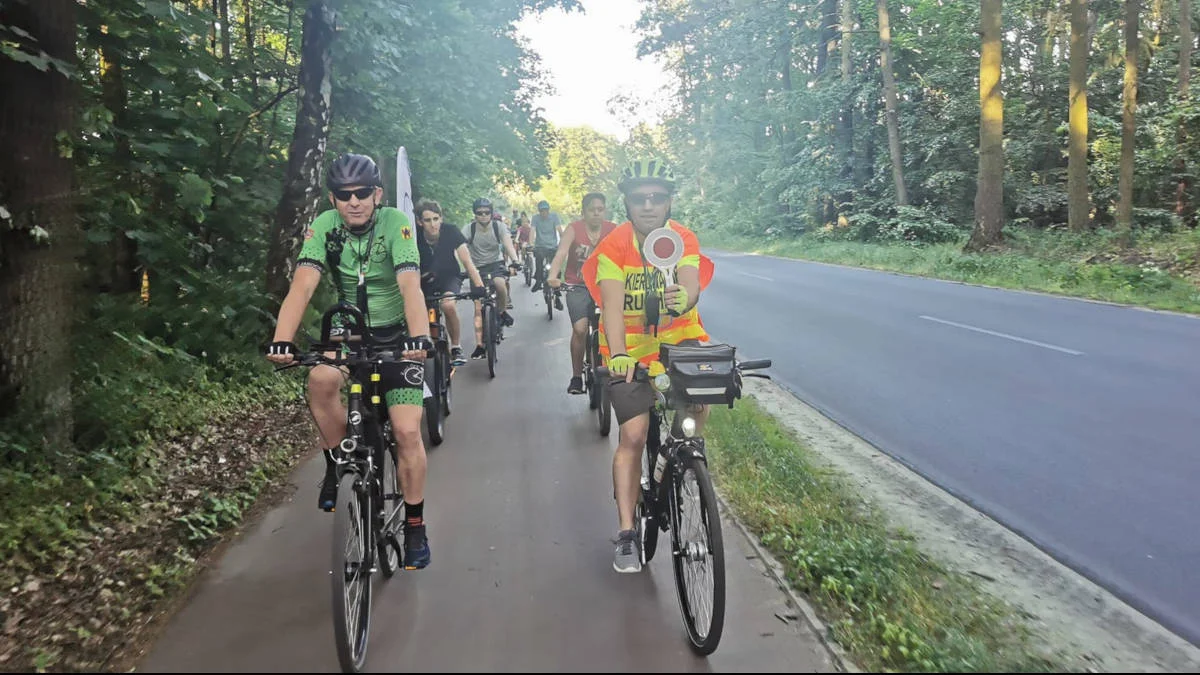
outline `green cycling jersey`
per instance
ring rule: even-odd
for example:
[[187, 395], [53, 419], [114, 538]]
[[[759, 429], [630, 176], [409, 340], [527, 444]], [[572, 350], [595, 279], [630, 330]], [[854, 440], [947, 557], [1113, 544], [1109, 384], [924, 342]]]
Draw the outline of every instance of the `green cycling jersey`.
[[333, 281], [344, 299], [357, 305], [359, 279], [364, 282], [367, 305], [363, 310], [371, 327], [394, 326], [405, 323], [404, 301], [396, 279], [397, 274], [408, 269], [420, 273], [420, 257], [413, 226], [402, 211], [391, 207], [378, 207], [373, 227], [356, 233], [345, 226], [336, 209], [326, 211], [317, 217], [305, 234], [305, 239], [297, 265], [312, 267], [323, 273], [328, 270], [333, 252], [340, 249], [337, 259], [338, 273]]

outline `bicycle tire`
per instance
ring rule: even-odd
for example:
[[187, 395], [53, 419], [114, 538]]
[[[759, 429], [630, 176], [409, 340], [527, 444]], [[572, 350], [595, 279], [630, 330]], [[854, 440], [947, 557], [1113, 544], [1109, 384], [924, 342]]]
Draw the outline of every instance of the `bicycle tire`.
[[[398, 569], [402, 561], [402, 549], [396, 534], [403, 517], [402, 494], [398, 480], [398, 465], [397, 450], [394, 439], [382, 438], [383, 445], [382, 460], [379, 465], [381, 494], [377, 495], [381, 517], [380, 527], [376, 535], [376, 544], [380, 568], [385, 578], [391, 578]], [[384, 430], [384, 434], [391, 434], [391, 428], [388, 424]]]
[[440, 353], [435, 353], [431, 365], [431, 376], [427, 376], [427, 382], [432, 384], [431, 391], [432, 395], [424, 400], [424, 407], [427, 430], [431, 445], [440, 446], [444, 439], [444, 423], [445, 411], [443, 405], [442, 387], [444, 386]]
[[610, 433], [612, 424], [612, 408], [606, 383], [601, 383], [598, 387], [599, 392], [598, 397], [599, 400], [597, 410], [597, 414], [599, 426], [599, 432], [602, 437], [608, 437]]
[[[658, 540], [659, 528], [653, 504], [653, 495], [639, 486], [641, 494], [635, 509], [635, 523], [638, 527], [641, 546], [642, 562], [645, 566], [652, 560], [655, 554]], [[642, 473], [643, 479], [647, 478], [650, 474], [649, 458], [650, 452], [648, 448], [644, 448], [642, 454]]]
[[484, 327], [484, 338], [489, 374], [491, 378], [495, 378], [496, 354], [496, 337], [498, 334], [498, 320], [496, 316], [495, 308], [489, 306], [484, 317], [485, 322]]
[[452, 408], [452, 397], [451, 393], [452, 375], [454, 368], [448, 346], [444, 342], [439, 350], [444, 376], [442, 391], [442, 400], [443, 414], [447, 417], [451, 414]]
[[586, 360], [584, 366], [584, 382], [587, 389], [590, 409], [595, 410], [599, 407], [601, 397], [599, 381], [595, 374], [595, 366], [599, 363], [598, 340], [595, 332], [589, 330]]
[[[693, 456], [682, 453], [671, 475], [670, 512], [673, 548], [673, 568], [680, 611], [691, 649], [698, 655], [706, 656], [714, 652], [719, 644], [723, 630], [725, 606], [725, 574], [723, 540], [715, 493], [705, 462]], [[697, 507], [696, 521], [705, 541], [700, 541], [690, 532], [685, 532], [683, 510], [692, 504]], [[704, 576], [702, 561], [707, 563], [712, 589], [696, 588], [700, 580], [692, 577]], [[687, 488], [690, 475], [695, 488], [694, 494]], [[705, 612], [704, 599], [709, 599], [711, 603]]]
[[342, 476], [339, 484], [332, 550], [331, 585], [336, 648], [339, 662], [343, 672], [360, 672], [365, 662], [370, 629], [371, 607], [371, 568], [373, 564], [372, 528], [370, 520], [370, 498], [368, 489], [359, 486], [359, 475], [349, 471]]
[[543, 288], [543, 296], [546, 304], [548, 321], [552, 321], [554, 309], [553, 304], [553, 294], [547, 282], [542, 282], [545, 284]]

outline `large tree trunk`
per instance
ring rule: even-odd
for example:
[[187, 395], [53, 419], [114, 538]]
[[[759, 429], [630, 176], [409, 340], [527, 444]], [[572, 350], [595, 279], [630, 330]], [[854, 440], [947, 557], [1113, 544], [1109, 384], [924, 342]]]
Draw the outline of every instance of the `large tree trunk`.
[[837, 0], [821, 0], [818, 9], [820, 13], [820, 23], [819, 44], [817, 52], [817, 68], [816, 75], [818, 80], [823, 74], [828, 66], [830, 52], [837, 35], [837, 16], [838, 12]]
[[1087, 150], [1088, 142], [1087, 71], [1088, 54], [1090, 45], [1086, 42], [1087, 34], [1087, 0], [1071, 0], [1070, 70], [1069, 81], [1069, 158], [1068, 162], [1069, 226], [1072, 231], [1079, 232], [1088, 228], [1090, 217]]
[[[56, 134], [70, 131], [72, 123], [72, 88], [68, 79], [53, 66], [43, 71], [0, 55], [0, 133], [0, 316], [5, 324], [0, 333], [0, 427], [17, 428], [24, 425], [39, 432], [48, 450], [66, 450], [72, 435], [71, 382], [72, 378], [71, 331], [77, 243], [72, 202], [72, 162], [60, 152]], [[38, 42], [33, 50], [71, 64], [75, 59], [75, 0], [41, 0], [37, 2], [0, 4], [0, 23], [26, 32]]]
[[1134, 164], [1135, 160], [1136, 107], [1138, 66], [1138, 47], [1139, 0], [1126, 0], [1124, 78], [1122, 102], [1122, 135], [1119, 177], [1119, 195], [1117, 229], [1127, 237], [1131, 231], [1132, 225]]
[[330, 122], [331, 62], [335, 25], [335, 16], [328, 0], [317, 0], [310, 5], [304, 17], [299, 80], [300, 84], [299, 101], [294, 134], [289, 153], [288, 169], [268, 253], [266, 283], [267, 292], [279, 304], [287, 292], [294, 267], [294, 257], [302, 241], [302, 233], [314, 217], [321, 192], [320, 179]]
[[[102, 102], [112, 115], [112, 125], [117, 132], [114, 142], [114, 150], [111, 160], [116, 183], [113, 187], [116, 191], [132, 194], [134, 189], [131, 179], [132, 153], [130, 143], [130, 127], [128, 105], [128, 93], [124, 80], [124, 58], [121, 50], [111, 42], [118, 38], [107, 35], [107, 30], [100, 49], [100, 74]], [[94, 260], [93, 276], [97, 281], [98, 290], [106, 290], [113, 293], [130, 293], [138, 290], [140, 283], [136, 251], [136, 242], [118, 230], [103, 251], [97, 251]]]
[[[1180, 97], [1183, 101], [1189, 99], [1191, 58], [1193, 45], [1191, 0], [1179, 0], [1179, 19], [1180, 47], [1178, 80]], [[1192, 208], [1189, 202], [1190, 180], [1184, 153], [1180, 152], [1176, 158], [1175, 171], [1179, 177], [1176, 196], [1176, 214], [1186, 222], [1191, 220], [1193, 216]], [[1187, 147], [1188, 133], [1186, 123], [1181, 121], [1177, 131], [1177, 147], [1182, 148]]]
[[1003, 144], [1003, 98], [1001, 88], [1002, 45], [1001, 0], [981, 0], [982, 45], [980, 67], [980, 98], [981, 108], [979, 165], [975, 206], [975, 227], [966, 249], [972, 251], [980, 251], [989, 245], [999, 243], [1004, 222], [1003, 189], [1004, 155]]
[[877, 6], [881, 47], [881, 69], [883, 77], [887, 127], [889, 140], [889, 150], [891, 158], [896, 195], [898, 205], [908, 205], [908, 199], [904, 180], [902, 147], [898, 128], [897, 93], [895, 78], [892, 69], [891, 40], [887, 0], [877, 0]]
[[[840, 24], [841, 38], [841, 80], [844, 91], [839, 122], [839, 135], [843, 162], [840, 177], [843, 184], [852, 184], [854, 169], [854, 94], [852, 90], [852, 44], [851, 40], [854, 24], [854, 0], [842, 0]], [[849, 208], [854, 192], [850, 189], [844, 189], [838, 197], [839, 225], [843, 224], [845, 213]]]

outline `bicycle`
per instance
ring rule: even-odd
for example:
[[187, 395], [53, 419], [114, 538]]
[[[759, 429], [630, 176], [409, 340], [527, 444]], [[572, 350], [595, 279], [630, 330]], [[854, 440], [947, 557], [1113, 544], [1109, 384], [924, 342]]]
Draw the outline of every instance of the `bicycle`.
[[452, 402], [451, 389], [452, 377], [455, 370], [450, 353], [450, 342], [441, 307], [441, 301], [448, 299], [461, 300], [475, 298], [471, 293], [456, 293], [458, 294], [426, 296], [426, 304], [429, 313], [430, 335], [435, 347], [426, 364], [425, 381], [429, 388], [430, 396], [425, 399], [425, 412], [426, 424], [431, 444], [437, 446], [443, 442], [445, 418], [450, 415]]
[[[495, 368], [497, 360], [497, 347], [503, 339], [503, 328], [500, 322], [497, 307], [498, 292], [495, 287], [494, 274], [488, 273], [482, 277], [486, 291], [485, 297], [479, 300], [483, 342], [486, 352], [490, 378], [495, 378]], [[510, 264], [509, 269], [520, 269], [520, 264]]]
[[[596, 410], [601, 437], [607, 437], [611, 429], [611, 405], [608, 400], [606, 389], [596, 371], [602, 362], [599, 347], [599, 322], [601, 314], [599, 306], [593, 306], [593, 310], [588, 319], [588, 332], [585, 349], [582, 374], [583, 384], [589, 400], [589, 409]], [[564, 284], [560, 289], [568, 295], [573, 292], [587, 292], [586, 286], [581, 284]]]
[[[347, 434], [334, 451], [338, 484], [330, 574], [336, 647], [343, 672], [360, 672], [366, 658], [372, 607], [372, 576], [377, 570], [390, 579], [401, 566], [403, 545], [397, 536], [403, 521], [403, 495], [397, 477], [398, 452], [381, 386], [381, 366], [386, 363], [400, 363], [409, 368], [423, 369], [425, 364], [400, 358], [397, 347], [373, 341], [360, 309], [343, 301], [326, 311], [322, 319], [321, 342], [310, 346], [310, 351], [297, 355], [295, 362], [278, 370], [301, 366], [310, 367], [325, 364], [350, 370], [351, 382], [347, 408]], [[345, 316], [355, 320], [339, 338], [331, 335], [333, 316]]]
[[522, 251], [522, 262], [524, 278], [526, 287], [531, 287], [533, 279], [533, 273], [535, 263], [532, 250], [529, 246], [525, 245]]
[[[651, 383], [656, 393], [642, 465], [641, 494], [635, 510], [635, 525], [643, 566], [653, 559], [660, 531], [671, 533], [672, 565], [681, 615], [692, 651], [705, 657], [715, 651], [722, 636], [725, 608], [725, 577], [723, 541], [715, 491], [707, 467], [704, 439], [698, 435], [695, 420], [688, 414], [688, 405], [726, 403], [730, 408], [741, 393], [743, 375], [770, 379], [768, 375], [743, 372], [771, 367], [771, 360], [736, 362], [734, 346], [720, 344], [699, 346], [662, 345], [659, 358], [667, 372], [652, 379], [641, 366], [634, 375], [637, 380]], [[669, 428], [662, 426], [668, 412], [675, 412]], [[597, 371], [607, 379], [607, 367]]]

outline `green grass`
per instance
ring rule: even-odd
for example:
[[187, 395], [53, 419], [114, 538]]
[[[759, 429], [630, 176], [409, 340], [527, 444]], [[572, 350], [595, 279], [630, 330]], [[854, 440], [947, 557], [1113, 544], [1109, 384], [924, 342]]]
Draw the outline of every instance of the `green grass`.
[[[867, 243], [839, 240], [816, 234], [790, 239], [761, 240], [709, 231], [700, 234], [706, 246], [877, 269], [1004, 288], [1037, 291], [1191, 313], [1200, 313], [1200, 229], [1170, 234], [1142, 233], [1130, 248], [1120, 247], [1112, 233], [1100, 232], [1078, 235], [1062, 232], [1043, 232], [1012, 226], [1006, 230], [1007, 244], [1001, 253], [964, 254], [960, 243], [923, 245]], [[1178, 273], [1193, 274], [1192, 281]]]
[[1027, 625], [1015, 609], [981, 591], [973, 577], [947, 570], [918, 549], [911, 538], [889, 528], [884, 515], [836, 475], [818, 467], [808, 450], [751, 399], [744, 399], [735, 411], [715, 407], [706, 431], [711, 465], [721, 490], [741, 520], [782, 563], [793, 586], [809, 597], [853, 660], [863, 669], [936, 672], [1061, 671], [1065, 666], [1058, 658], [1041, 653]]

